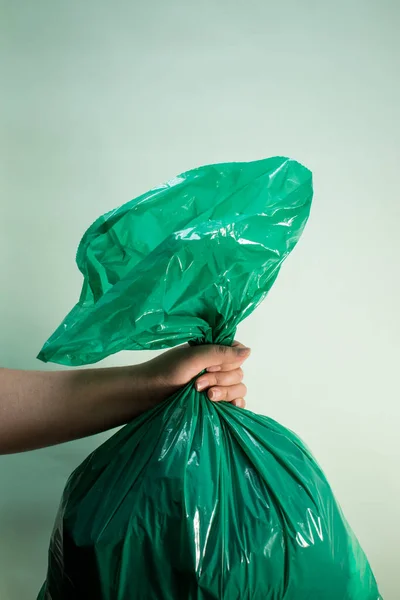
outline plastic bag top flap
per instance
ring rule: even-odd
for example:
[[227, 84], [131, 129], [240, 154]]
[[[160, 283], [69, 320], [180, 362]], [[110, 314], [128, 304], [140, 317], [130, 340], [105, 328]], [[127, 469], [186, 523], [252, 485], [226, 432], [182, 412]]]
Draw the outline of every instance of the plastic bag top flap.
[[186, 342], [203, 343], [231, 343], [239, 322], [251, 313], [268, 292], [277, 276], [282, 263], [298, 241], [309, 215], [312, 197], [312, 176], [309, 170], [297, 162], [283, 157], [275, 157], [253, 162], [209, 165], [186, 172], [97, 219], [84, 235], [77, 250], [77, 264], [84, 277], [83, 289], [79, 301], [44, 346], [39, 355], [39, 359], [69, 365], [90, 364], [121, 350], [162, 349]]

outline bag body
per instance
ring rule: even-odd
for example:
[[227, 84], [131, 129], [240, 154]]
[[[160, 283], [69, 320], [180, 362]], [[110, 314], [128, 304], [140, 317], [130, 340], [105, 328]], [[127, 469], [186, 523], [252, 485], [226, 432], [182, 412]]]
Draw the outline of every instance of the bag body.
[[[53, 600], [379, 600], [379, 592], [366, 557], [347, 524], [319, 466], [297, 436], [269, 418], [238, 409], [226, 403], [213, 403], [191, 383], [170, 399], [132, 421], [91, 454], [71, 476], [65, 490], [50, 545], [48, 574], [40, 599]], [[86, 232], [78, 249], [77, 263], [85, 279], [80, 301], [41, 350], [39, 358], [68, 365], [90, 364], [120, 350], [167, 348], [184, 342], [231, 344], [238, 323], [254, 310], [270, 289], [285, 258], [297, 243], [308, 217], [312, 195], [311, 173], [304, 167], [288, 159], [279, 157], [251, 163], [232, 163], [202, 167], [182, 175], [98, 219]]]

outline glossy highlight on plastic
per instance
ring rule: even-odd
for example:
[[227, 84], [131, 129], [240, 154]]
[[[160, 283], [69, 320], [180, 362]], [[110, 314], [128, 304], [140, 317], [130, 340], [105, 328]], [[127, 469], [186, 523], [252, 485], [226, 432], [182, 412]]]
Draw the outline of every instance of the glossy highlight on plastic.
[[[365, 555], [344, 518], [324, 474], [303, 442], [293, 433], [269, 418], [222, 403], [213, 403], [191, 383], [168, 400], [130, 422], [95, 451], [72, 474], [65, 489], [50, 544], [47, 579], [38, 598], [46, 600], [381, 600], [378, 588]], [[80, 300], [44, 346], [39, 358], [72, 366], [93, 363], [119, 350], [160, 349], [183, 343], [232, 343], [237, 325], [254, 310], [272, 287], [283, 262], [296, 244], [307, 221], [312, 199], [311, 171], [291, 159], [276, 157], [254, 162], [211, 165], [187, 172], [99, 218], [86, 232], [77, 251], [77, 263], [85, 279]]]

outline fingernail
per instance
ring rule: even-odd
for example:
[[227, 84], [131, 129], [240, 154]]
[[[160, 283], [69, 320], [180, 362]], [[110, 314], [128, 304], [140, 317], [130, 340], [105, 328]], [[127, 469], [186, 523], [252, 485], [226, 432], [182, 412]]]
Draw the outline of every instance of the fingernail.
[[221, 396], [222, 395], [220, 390], [218, 389], [212, 389], [210, 392], [209, 396], [211, 400], [216, 400], [220, 398]]
[[203, 379], [196, 382], [196, 387], [197, 391], [201, 391], [210, 386], [208, 380], [204, 379]]
[[246, 347], [244, 348], [238, 348], [238, 353], [240, 356], [244, 356], [250, 353], [250, 348]]

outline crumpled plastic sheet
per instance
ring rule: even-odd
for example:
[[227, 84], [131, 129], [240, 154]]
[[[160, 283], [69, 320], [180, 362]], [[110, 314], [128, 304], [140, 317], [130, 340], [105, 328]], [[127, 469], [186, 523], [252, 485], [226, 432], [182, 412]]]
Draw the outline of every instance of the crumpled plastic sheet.
[[[296, 435], [268, 418], [222, 403], [213, 403], [191, 383], [168, 400], [129, 423], [94, 452], [69, 478], [51, 539], [47, 579], [39, 597], [46, 600], [184, 600], [377, 600], [381, 598], [368, 561], [344, 518], [325, 477], [309, 451]], [[311, 172], [293, 160], [279, 157], [254, 162], [213, 165], [189, 171], [98, 219], [86, 232], [78, 249], [77, 263], [85, 278], [80, 301], [41, 350], [40, 358], [69, 365], [90, 364], [122, 349], [164, 348], [185, 342], [230, 344], [240, 321], [250, 314], [271, 288], [282, 263], [298, 241], [308, 217], [312, 198]]]

